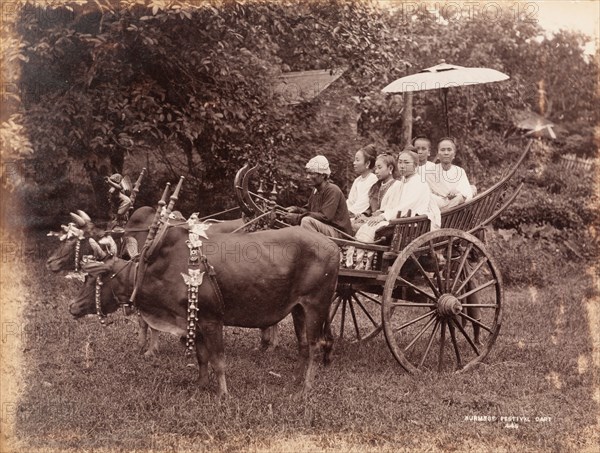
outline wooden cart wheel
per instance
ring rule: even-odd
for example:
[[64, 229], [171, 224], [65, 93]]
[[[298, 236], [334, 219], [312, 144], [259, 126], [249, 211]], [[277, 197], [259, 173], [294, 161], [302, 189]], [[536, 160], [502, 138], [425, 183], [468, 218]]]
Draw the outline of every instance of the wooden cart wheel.
[[338, 283], [335, 295], [331, 306], [329, 319], [331, 323], [334, 335], [341, 340], [346, 338], [353, 342], [365, 341], [376, 336], [381, 332], [382, 328], [380, 317], [381, 315], [381, 295], [369, 292], [369, 290], [358, 285], [356, 286], [349, 283]]
[[501, 325], [502, 303], [502, 281], [497, 266], [481, 241], [471, 234], [455, 229], [443, 229], [424, 234], [413, 241], [402, 251], [390, 268], [384, 288], [382, 304], [382, 320], [385, 337], [392, 353], [403, 368], [410, 373], [422, 370], [466, 370], [485, 359], [497, 338]]

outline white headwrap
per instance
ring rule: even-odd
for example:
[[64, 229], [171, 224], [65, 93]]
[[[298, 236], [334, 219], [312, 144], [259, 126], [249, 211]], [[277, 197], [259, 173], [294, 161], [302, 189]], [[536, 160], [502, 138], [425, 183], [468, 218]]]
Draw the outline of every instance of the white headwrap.
[[326, 157], [322, 155], [317, 155], [310, 160], [306, 165], [306, 169], [315, 173], [324, 174], [330, 176], [331, 172], [328, 161]]

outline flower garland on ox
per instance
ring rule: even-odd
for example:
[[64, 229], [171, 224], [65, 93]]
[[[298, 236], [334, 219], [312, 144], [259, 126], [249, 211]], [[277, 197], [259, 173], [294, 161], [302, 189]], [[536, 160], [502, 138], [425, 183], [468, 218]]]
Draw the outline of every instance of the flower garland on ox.
[[[196, 337], [196, 324], [198, 320], [198, 288], [203, 282], [204, 276], [207, 271], [215, 292], [222, 307], [223, 305], [222, 297], [216, 281], [216, 274], [212, 265], [209, 264], [207, 259], [202, 250], [202, 241], [200, 237], [208, 238], [206, 231], [210, 226], [206, 224], [198, 223], [193, 215], [188, 221], [189, 229], [189, 239], [185, 242], [190, 250], [190, 254], [188, 262], [188, 274], [181, 273], [188, 290], [187, 328], [186, 349], [186, 354], [190, 355], [194, 352]], [[201, 272], [201, 266], [205, 268]]]

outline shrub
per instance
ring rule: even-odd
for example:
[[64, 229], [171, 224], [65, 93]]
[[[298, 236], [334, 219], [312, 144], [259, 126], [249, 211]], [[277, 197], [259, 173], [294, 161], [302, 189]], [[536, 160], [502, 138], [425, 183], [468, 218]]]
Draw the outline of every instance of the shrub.
[[525, 186], [520, 194], [514, 202], [500, 217], [497, 226], [504, 228], [517, 228], [521, 225], [526, 224], [540, 225], [549, 224], [559, 229], [572, 230], [580, 230], [587, 225], [598, 223], [597, 209], [598, 196], [595, 192], [593, 176], [590, 172], [566, 170], [560, 163], [549, 163], [541, 172], [531, 171], [525, 178]]
[[531, 285], [539, 287], [554, 283], [563, 278], [567, 274], [581, 268], [580, 262], [586, 260], [592, 261], [598, 257], [598, 240], [588, 234], [570, 234], [546, 224], [542, 226], [523, 225], [520, 230], [510, 229], [486, 230], [486, 243], [491, 254], [498, 264], [505, 284], [510, 285]]

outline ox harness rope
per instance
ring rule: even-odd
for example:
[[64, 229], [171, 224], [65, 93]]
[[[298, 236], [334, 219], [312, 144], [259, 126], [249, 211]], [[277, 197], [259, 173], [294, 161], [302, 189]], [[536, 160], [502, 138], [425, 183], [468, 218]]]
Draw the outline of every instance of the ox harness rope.
[[[167, 225], [165, 232], [168, 227], [186, 225], [189, 230], [189, 238], [186, 242], [190, 252], [188, 260], [188, 274], [181, 273], [188, 290], [186, 350], [186, 355], [192, 354], [195, 348], [199, 305], [198, 300], [198, 290], [204, 280], [204, 275], [208, 274], [208, 281], [219, 305], [220, 313], [224, 315], [224, 303], [223, 296], [217, 281], [215, 269], [209, 262], [202, 249], [202, 242], [201, 237], [208, 239], [206, 231], [211, 225], [202, 223], [197, 219], [191, 219], [187, 222]], [[145, 268], [140, 269], [140, 261], [146, 258], [143, 253], [138, 261], [127, 261], [119, 270], [113, 270], [109, 278], [113, 279], [126, 268], [130, 274], [133, 287], [141, 286], [144, 276]], [[95, 284], [95, 302], [96, 314], [101, 324], [106, 327], [106, 315], [102, 311], [101, 294], [104, 283], [101, 274], [96, 277]], [[139, 308], [131, 298], [126, 302], [122, 302], [120, 298], [115, 294], [114, 289], [111, 284], [111, 290], [114, 300], [124, 308], [130, 307], [132, 302], [135, 308]], [[164, 232], [159, 237], [157, 243], [161, 242]]]

